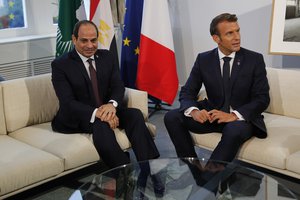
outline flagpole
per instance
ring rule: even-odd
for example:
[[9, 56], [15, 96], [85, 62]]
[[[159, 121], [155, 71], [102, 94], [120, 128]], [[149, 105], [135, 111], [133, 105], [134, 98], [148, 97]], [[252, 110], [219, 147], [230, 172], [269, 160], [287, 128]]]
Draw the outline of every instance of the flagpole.
[[167, 108], [163, 107], [163, 105], [168, 106], [172, 106], [169, 104], [165, 103], [164, 104], [161, 100], [150, 95], [149, 95], [148, 99], [150, 100], [150, 102], [148, 101], [148, 105], [150, 104], [154, 106], [152, 107], [153, 106], [148, 106], [148, 109], [150, 109], [148, 117], [150, 118], [153, 115], [159, 111], [170, 111], [171, 109], [172, 108]]

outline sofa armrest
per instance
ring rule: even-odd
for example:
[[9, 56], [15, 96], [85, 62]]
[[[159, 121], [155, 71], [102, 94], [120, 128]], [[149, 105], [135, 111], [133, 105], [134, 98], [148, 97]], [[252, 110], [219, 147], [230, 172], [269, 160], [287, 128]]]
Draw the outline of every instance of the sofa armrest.
[[140, 109], [146, 121], [148, 118], [148, 97], [147, 92], [134, 89], [128, 88], [126, 88], [124, 99], [127, 106], [128, 107], [132, 108], [136, 108]]

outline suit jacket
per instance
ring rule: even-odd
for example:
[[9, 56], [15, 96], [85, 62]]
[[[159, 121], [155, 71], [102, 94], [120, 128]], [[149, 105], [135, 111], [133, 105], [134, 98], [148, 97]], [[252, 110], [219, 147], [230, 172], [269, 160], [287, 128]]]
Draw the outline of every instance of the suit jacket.
[[[256, 129], [254, 134], [258, 137], [263, 138], [267, 136], [266, 128], [261, 113], [266, 109], [270, 102], [268, 81], [266, 75], [265, 63], [261, 54], [242, 48], [236, 53], [233, 63], [230, 79], [231, 94], [230, 101], [230, 105], [233, 109], [238, 111], [245, 119], [247, 121], [251, 122]], [[215, 109], [221, 109], [224, 101], [224, 92], [218, 52], [217, 48], [210, 51], [205, 52], [198, 55], [186, 84], [182, 87], [179, 99], [181, 104], [180, 108], [182, 111], [192, 106], [196, 106], [202, 109], [210, 110]], [[198, 102], [197, 97], [202, 85], [205, 87], [208, 99]]]
[[[61, 132], [71, 132], [69, 130], [90, 132], [91, 129], [90, 122], [91, 117], [96, 105], [92, 87], [92, 84], [85, 67], [81, 59], [74, 48], [72, 51], [56, 59], [52, 63], [52, 82], [57, 96], [59, 100], [59, 109], [52, 123], [53, 128]], [[103, 103], [107, 103], [110, 100], [116, 100], [121, 107], [125, 89], [121, 79], [118, 64], [114, 61], [116, 60], [110, 52], [106, 50], [97, 50], [94, 56], [96, 65], [99, 93]], [[66, 130], [59, 130], [59, 127], [66, 127]]]

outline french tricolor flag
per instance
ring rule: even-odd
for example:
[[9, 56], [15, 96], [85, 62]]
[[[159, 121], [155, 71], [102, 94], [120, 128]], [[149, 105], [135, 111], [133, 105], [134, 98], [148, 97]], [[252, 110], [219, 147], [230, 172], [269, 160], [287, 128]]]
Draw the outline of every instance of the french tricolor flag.
[[173, 102], [177, 93], [178, 87], [178, 78], [176, 68], [176, 63], [174, 49], [173, 38], [171, 29], [171, 25], [167, 0], [144, 0], [142, 24], [140, 40], [140, 48], [136, 83], [138, 89], [146, 91], [152, 96], [157, 98], [171, 105]]

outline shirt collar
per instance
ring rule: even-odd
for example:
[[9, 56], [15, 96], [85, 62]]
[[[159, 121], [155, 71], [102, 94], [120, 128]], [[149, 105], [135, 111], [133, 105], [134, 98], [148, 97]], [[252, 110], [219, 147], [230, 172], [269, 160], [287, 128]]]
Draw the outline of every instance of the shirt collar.
[[224, 57], [228, 57], [232, 58], [232, 60], [235, 58], [236, 52], [232, 52], [232, 53], [226, 56], [226, 55], [222, 53], [220, 49], [218, 48], [219, 61], [220, 60], [224, 58]]
[[84, 56], [81, 54], [76, 50], [76, 51], [83, 62], [83, 63], [87, 62], [88, 58], [89, 60], [90, 58], [94, 60], [94, 55], [89, 58]]

